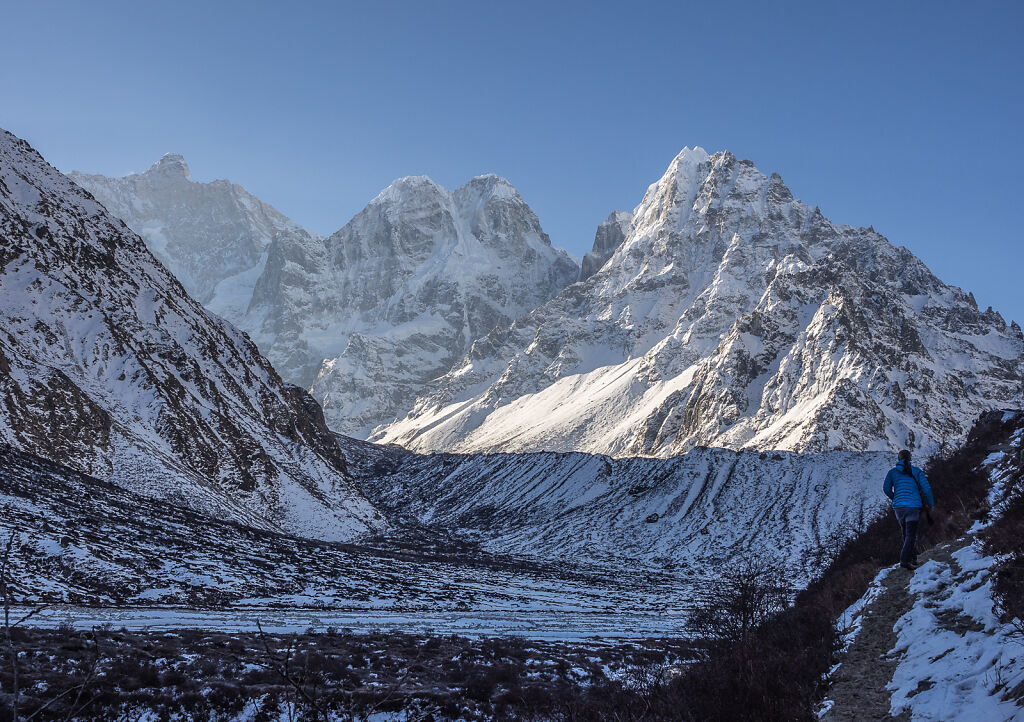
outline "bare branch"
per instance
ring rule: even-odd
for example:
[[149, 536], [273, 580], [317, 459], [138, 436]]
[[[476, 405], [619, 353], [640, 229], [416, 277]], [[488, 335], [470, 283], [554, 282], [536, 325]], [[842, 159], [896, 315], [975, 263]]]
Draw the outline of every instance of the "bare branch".
[[12, 629], [18, 627], [26, 622], [49, 607], [49, 605], [43, 604], [34, 608], [14, 622], [10, 625]]

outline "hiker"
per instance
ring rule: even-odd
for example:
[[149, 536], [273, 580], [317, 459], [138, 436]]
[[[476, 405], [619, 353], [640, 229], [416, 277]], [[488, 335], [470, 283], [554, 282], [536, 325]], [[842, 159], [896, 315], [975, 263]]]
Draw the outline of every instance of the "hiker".
[[916, 545], [922, 508], [930, 515], [930, 507], [934, 505], [932, 491], [924, 472], [919, 468], [911, 465], [911, 451], [904, 449], [899, 452], [897, 465], [887, 473], [883, 486], [883, 491], [892, 503], [893, 509], [901, 528], [903, 543], [900, 558], [900, 566], [911, 571], [918, 566]]

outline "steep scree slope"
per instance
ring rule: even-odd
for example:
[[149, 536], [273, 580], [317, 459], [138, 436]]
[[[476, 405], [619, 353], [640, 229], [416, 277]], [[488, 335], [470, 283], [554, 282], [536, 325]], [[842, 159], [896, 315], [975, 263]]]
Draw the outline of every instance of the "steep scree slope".
[[821, 553], [862, 529], [884, 503], [880, 483], [892, 463], [891, 454], [834, 451], [815, 454], [738, 452], [720, 449], [698, 449], [671, 459], [630, 458], [620, 459], [577, 453], [463, 455], [447, 454], [420, 455], [342, 439], [355, 478], [378, 507], [387, 510], [397, 522], [451, 531], [494, 553], [528, 555], [548, 560], [584, 561], [622, 571], [641, 568], [682, 573], [681, 597], [720, 566], [748, 555], [769, 557], [791, 569], [794, 581], [803, 584], [816, 575], [826, 561]]

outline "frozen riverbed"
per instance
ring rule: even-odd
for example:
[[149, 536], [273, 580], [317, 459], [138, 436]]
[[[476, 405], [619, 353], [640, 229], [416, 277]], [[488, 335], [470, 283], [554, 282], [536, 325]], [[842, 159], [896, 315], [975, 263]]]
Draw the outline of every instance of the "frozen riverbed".
[[[660, 637], [685, 637], [685, 618], [683, 612], [659, 615], [555, 612], [544, 611], [474, 612], [434, 612], [348, 611], [304, 609], [232, 608], [228, 610], [199, 610], [183, 608], [95, 608], [75, 606], [56, 606], [47, 608], [32, 618], [30, 625], [44, 628], [55, 628], [65, 623], [79, 629], [105, 625], [132, 630], [154, 630], [194, 629], [210, 631], [256, 631], [258, 621], [267, 633], [303, 632], [307, 630], [322, 631], [329, 627], [363, 632], [394, 630], [416, 634], [458, 635], [474, 637], [515, 635], [526, 638], [563, 641], [592, 639], [627, 640]], [[12, 610], [16, 618], [28, 610]]]

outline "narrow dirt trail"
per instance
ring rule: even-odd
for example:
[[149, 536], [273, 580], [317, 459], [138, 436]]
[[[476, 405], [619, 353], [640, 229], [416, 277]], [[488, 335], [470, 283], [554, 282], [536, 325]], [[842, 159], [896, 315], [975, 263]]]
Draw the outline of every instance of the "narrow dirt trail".
[[[910, 720], [910, 715], [906, 713], [896, 716], [890, 714], [892, 692], [887, 688], [899, 663], [900, 653], [889, 654], [897, 646], [896, 622], [912, 608], [916, 598], [907, 590], [914, 572], [897, 567], [889, 571], [882, 583], [883, 590], [865, 609], [861, 618], [861, 628], [848, 650], [840, 659], [841, 665], [832, 677], [828, 698], [834, 702], [833, 707], [820, 719], [832, 722], [855, 722], [859, 720]], [[922, 564], [930, 560], [948, 564], [952, 561], [950, 544], [931, 548], [919, 556]]]
[[911, 607], [913, 600], [907, 589], [912, 573], [900, 567], [890, 571], [883, 581], [883, 590], [863, 611], [860, 631], [848, 650], [842, 657], [840, 666], [833, 675], [828, 696], [835, 704], [821, 719], [833, 722], [899, 719], [909, 720], [909, 716], [891, 717], [890, 712], [890, 693], [886, 688], [898, 663], [898, 658], [888, 654], [896, 645], [897, 637], [894, 627], [897, 620]]

